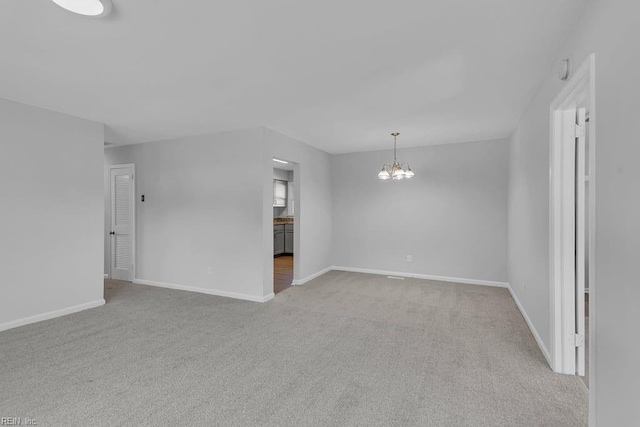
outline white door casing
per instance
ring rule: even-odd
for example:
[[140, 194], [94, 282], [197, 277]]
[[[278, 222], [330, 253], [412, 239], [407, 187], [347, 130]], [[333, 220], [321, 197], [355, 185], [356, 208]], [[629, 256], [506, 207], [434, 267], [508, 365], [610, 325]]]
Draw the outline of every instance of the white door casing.
[[[595, 232], [595, 170], [594, 166], [595, 122], [595, 55], [590, 55], [588, 59], [575, 73], [551, 104], [550, 163], [550, 260], [551, 356], [550, 365], [555, 372], [573, 375], [585, 375], [585, 284], [589, 267], [590, 312], [589, 323], [590, 419], [594, 419], [595, 385], [595, 301], [594, 259]], [[588, 142], [586, 136], [586, 126], [590, 126]], [[589, 109], [589, 123], [585, 121]]]
[[134, 275], [135, 257], [134, 258], [135, 248], [135, 165], [115, 165], [110, 168], [110, 197], [111, 227], [109, 235], [111, 252], [111, 278], [119, 280], [133, 281]]
[[577, 109], [576, 138], [576, 237], [575, 241], [576, 247], [575, 253], [576, 261], [576, 286], [575, 290], [576, 312], [576, 325], [575, 329], [576, 337], [576, 373], [581, 376], [585, 376], [585, 289], [586, 267], [586, 191], [586, 108]]
[[585, 235], [586, 231], [585, 224], [586, 205], [585, 200], [585, 150], [586, 146], [585, 129], [586, 109], [571, 106], [557, 113], [562, 143], [558, 151], [561, 167], [558, 174], [559, 180], [559, 192], [557, 201], [561, 214], [555, 225], [557, 229], [556, 237], [559, 243], [560, 259], [556, 272], [560, 286], [556, 303], [562, 314], [560, 318], [561, 326], [556, 337], [560, 350], [555, 355], [557, 359], [556, 371], [567, 374], [585, 375], [585, 272]]
[[564, 348], [562, 360], [563, 373], [575, 374], [576, 370], [575, 336], [576, 328], [576, 228], [576, 145], [576, 126], [577, 108], [571, 107], [562, 112], [563, 143], [561, 149], [562, 166], [561, 179], [561, 201], [562, 213], [560, 237], [561, 241], [562, 264], [561, 269], [561, 298], [564, 311], [561, 344]]

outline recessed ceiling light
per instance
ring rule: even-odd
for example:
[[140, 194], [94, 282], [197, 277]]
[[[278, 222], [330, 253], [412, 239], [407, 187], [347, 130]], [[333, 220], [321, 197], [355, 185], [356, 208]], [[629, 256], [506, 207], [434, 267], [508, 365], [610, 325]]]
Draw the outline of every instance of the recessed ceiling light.
[[284, 164], [288, 164], [290, 162], [282, 160], [275, 158], [273, 158], [273, 161]]
[[101, 17], [108, 15], [110, 13], [112, 6], [111, 0], [51, 0], [59, 6], [67, 10], [84, 16]]

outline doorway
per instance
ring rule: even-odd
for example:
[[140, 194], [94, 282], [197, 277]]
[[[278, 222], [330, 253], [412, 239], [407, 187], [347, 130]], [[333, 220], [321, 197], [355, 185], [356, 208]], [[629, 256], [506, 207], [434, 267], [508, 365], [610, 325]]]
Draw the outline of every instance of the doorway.
[[273, 271], [274, 294], [278, 294], [292, 286], [294, 278], [295, 252], [295, 233], [296, 211], [295, 188], [296, 182], [293, 162], [274, 158], [273, 177]]
[[135, 164], [112, 165], [109, 170], [110, 206], [110, 230], [108, 235], [110, 250], [110, 269], [109, 276], [113, 279], [133, 282], [135, 275]]
[[595, 321], [593, 308], [595, 303], [594, 259], [595, 219], [595, 109], [594, 72], [595, 58], [592, 54], [584, 65], [580, 67], [551, 105], [550, 166], [550, 240], [551, 352], [552, 368], [555, 372], [581, 376], [590, 390], [590, 399], [594, 399], [593, 382], [589, 383], [589, 378], [593, 379], [595, 338]]

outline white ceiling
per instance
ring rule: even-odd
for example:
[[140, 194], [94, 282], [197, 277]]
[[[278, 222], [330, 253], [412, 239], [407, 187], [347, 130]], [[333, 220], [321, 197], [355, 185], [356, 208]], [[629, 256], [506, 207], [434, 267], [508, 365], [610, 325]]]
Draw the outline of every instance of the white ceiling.
[[392, 145], [391, 131], [400, 130], [400, 147], [491, 139], [509, 135], [551, 62], [557, 47], [577, 20], [586, 0], [338, 0], [188, 0], [114, 0], [114, 13], [106, 19], [92, 19], [69, 13], [48, 0], [3, 0], [0, 4], [0, 97], [106, 123], [108, 141], [120, 144], [141, 142], [264, 125], [332, 153], [388, 148]]

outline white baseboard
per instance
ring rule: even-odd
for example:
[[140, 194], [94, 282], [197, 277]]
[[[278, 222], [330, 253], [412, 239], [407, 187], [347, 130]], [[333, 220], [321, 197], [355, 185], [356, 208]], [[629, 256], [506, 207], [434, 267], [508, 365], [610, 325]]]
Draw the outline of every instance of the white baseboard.
[[302, 285], [326, 273], [334, 269], [334, 267], [328, 267], [324, 269], [313, 274], [302, 279], [297, 280], [293, 280], [292, 283], [294, 285]]
[[104, 277], [105, 279], [109, 279], [109, 274], [106, 274], [105, 272]]
[[458, 283], [478, 285], [508, 288], [508, 284], [506, 282], [502, 282], [483, 280], [440, 276], [401, 272], [377, 270], [338, 266], [334, 266], [329, 269], [333, 270], [371, 274], [390, 276], [396, 276], [412, 278], [451, 282]]
[[0, 331], [2, 331], [29, 324], [47, 320], [85, 310], [104, 305], [106, 300], [100, 299], [98, 300], [73, 306], [58, 310], [48, 312], [0, 324]]
[[275, 297], [275, 293], [271, 293], [263, 297], [261, 301], [258, 302], [267, 302], [274, 298]]
[[508, 286], [509, 291], [516, 305], [520, 311], [527, 324], [537, 343], [546, 360], [550, 367], [553, 366], [551, 362], [551, 356], [549, 351], [546, 347], [540, 336], [537, 331], [526, 312], [524, 308], [520, 302], [510, 286]]
[[201, 293], [205, 294], [232, 298], [257, 302], [266, 302], [274, 298], [275, 294], [273, 293], [263, 296], [264, 297], [258, 296], [225, 291], [214, 289], [197, 287], [182, 285], [139, 279], [134, 279], [133, 283], [159, 287]]

